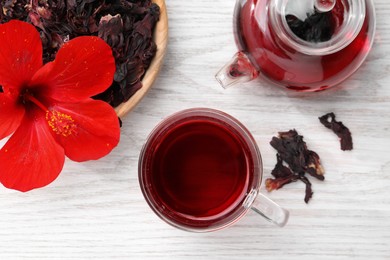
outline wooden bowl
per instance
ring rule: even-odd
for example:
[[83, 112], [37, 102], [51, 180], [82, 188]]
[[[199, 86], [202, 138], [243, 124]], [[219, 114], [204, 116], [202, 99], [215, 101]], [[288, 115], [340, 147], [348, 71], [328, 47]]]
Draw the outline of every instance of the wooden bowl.
[[160, 6], [160, 16], [159, 20], [156, 25], [153, 34], [154, 40], [157, 46], [157, 50], [155, 56], [152, 61], [144, 76], [142, 80], [142, 88], [137, 91], [128, 101], [123, 103], [115, 108], [118, 117], [122, 117], [132, 110], [140, 101], [146, 94], [151, 87], [155, 80], [161, 68], [164, 56], [165, 56], [168, 38], [168, 21], [166, 7], [164, 0], [154, 0], [153, 2]]

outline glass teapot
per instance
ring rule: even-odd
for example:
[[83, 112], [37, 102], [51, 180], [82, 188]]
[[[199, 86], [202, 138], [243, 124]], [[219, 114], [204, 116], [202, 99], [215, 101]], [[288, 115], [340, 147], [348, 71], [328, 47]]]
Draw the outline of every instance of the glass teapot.
[[266, 79], [280, 86], [299, 91], [320, 91], [336, 85], [343, 81], [356, 71], [363, 62], [372, 47], [375, 30], [375, 12], [372, 0], [237, 0], [234, 17], [234, 30], [236, 43], [239, 50], [228, 64], [223, 67], [216, 75], [217, 79], [224, 88], [237, 83], [249, 81], [255, 78], [260, 74]]

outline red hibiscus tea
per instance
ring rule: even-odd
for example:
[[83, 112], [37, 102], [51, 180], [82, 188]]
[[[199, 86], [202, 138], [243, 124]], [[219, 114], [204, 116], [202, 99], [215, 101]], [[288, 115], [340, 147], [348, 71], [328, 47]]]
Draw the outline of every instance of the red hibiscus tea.
[[261, 177], [261, 160], [253, 139], [242, 125], [230, 116], [218, 111], [207, 109], [194, 109], [182, 111], [168, 118], [155, 128], [141, 153], [139, 169], [141, 188], [150, 206], [159, 216], [170, 224], [183, 229], [195, 231], [212, 230], [221, 228], [240, 218], [246, 211], [243, 206], [247, 194], [254, 188], [258, 188]]
[[[373, 5], [371, 0], [346, 0], [328, 1], [335, 4], [329, 11], [320, 11], [308, 1], [292, 0], [277, 1], [269, 0], [242, 0], [237, 2], [234, 20], [234, 28], [236, 41], [240, 53], [245, 53], [245, 58], [238, 54], [238, 62], [233, 63], [228, 74], [234, 78], [245, 74], [251, 69], [241, 64], [247, 64], [246, 60], [249, 59], [252, 67], [264, 77], [278, 85], [300, 91], [319, 91], [338, 84], [355, 72], [365, 59], [372, 45], [375, 28], [375, 17]], [[326, 7], [327, 1], [314, 1], [320, 3]], [[224, 77], [218, 76], [221, 81]], [[250, 77], [256, 77], [256, 73]]]

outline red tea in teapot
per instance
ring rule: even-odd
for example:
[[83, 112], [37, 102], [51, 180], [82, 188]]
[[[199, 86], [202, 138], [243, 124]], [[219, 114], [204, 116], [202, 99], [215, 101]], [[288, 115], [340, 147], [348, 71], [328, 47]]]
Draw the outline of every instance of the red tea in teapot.
[[[372, 45], [375, 26], [375, 16], [372, 0], [238, 0], [236, 7], [234, 21], [234, 31], [239, 52], [234, 61], [225, 73], [231, 78], [252, 75], [248, 80], [257, 77], [255, 71], [259, 73], [276, 84], [299, 91], [319, 91], [338, 84], [355, 72], [366, 57]], [[318, 8], [317, 3], [323, 4], [325, 9]]]

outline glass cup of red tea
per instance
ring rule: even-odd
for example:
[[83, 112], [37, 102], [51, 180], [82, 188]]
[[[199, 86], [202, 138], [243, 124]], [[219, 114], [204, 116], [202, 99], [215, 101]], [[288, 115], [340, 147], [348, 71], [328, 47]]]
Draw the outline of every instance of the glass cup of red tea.
[[289, 213], [259, 192], [263, 172], [261, 156], [257, 144], [248, 130], [237, 120], [231, 116], [221, 111], [205, 108], [193, 108], [173, 114], [156, 126], [149, 136], [140, 154], [139, 167], [139, 175], [140, 187], [147, 202], [151, 208], [161, 219], [175, 227], [188, 231], [200, 232], [213, 231], [228, 227], [240, 219], [251, 209], [278, 226], [284, 226], [288, 219]]
[[217, 73], [216, 78], [224, 88], [234, 84], [251, 80], [259, 76], [279, 86], [302, 92], [311, 92], [324, 90], [339, 84], [353, 74], [361, 65], [367, 56], [373, 44], [375, 31], [375, 8], [372, 0], [237, 0], [234, 15], [234, 33], [238, 51], [231, 61]]

